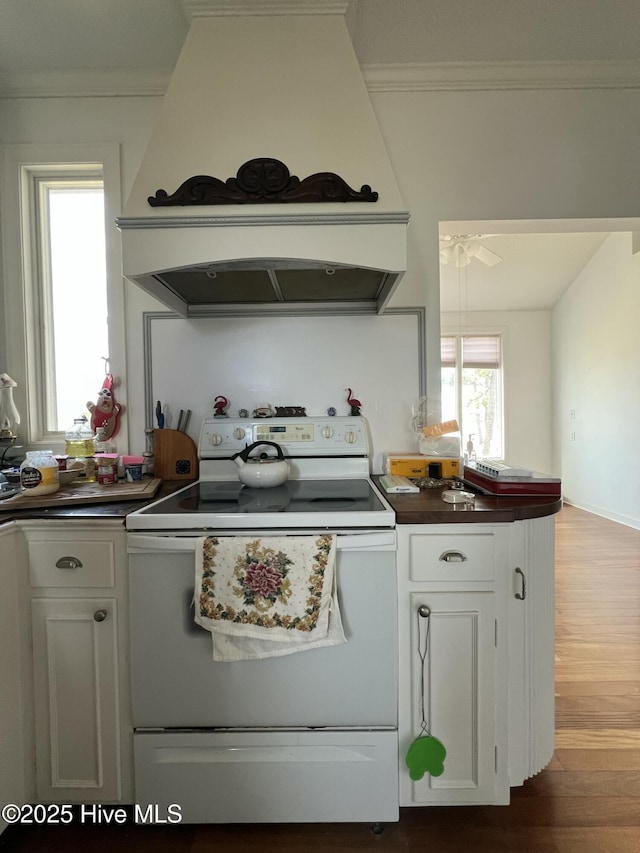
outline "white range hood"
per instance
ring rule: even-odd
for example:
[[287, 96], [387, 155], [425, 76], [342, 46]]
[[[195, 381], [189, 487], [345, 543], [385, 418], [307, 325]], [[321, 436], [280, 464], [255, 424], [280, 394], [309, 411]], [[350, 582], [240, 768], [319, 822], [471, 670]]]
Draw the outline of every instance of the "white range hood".
[[[123, 274], [184, 317], [257, 313], [338, 313], [383, 311], [406, 265], [407, 215], [343, 17], [348, 3], [302, 0], [298, 3], [266, 1], [184, 0], [193, 20], [123, 215], [117, 222], [123, 236]], [[163, 198], [177, 193], [177, 203], [166, 206]], [[192, 205], [193, 197], [206, 203]]]

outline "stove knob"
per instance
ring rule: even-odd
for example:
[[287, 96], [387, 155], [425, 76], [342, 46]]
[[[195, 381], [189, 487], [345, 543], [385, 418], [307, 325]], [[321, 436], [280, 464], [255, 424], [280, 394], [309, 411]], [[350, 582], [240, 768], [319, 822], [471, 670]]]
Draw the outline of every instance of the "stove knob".
[[351, 430], [345, 433], [345, 439], [347, 443], [352, 444], [356, 443], [359, 437], [357, 432]]
[[245, 430], [242, 428], [237, 427], [239, 428], [234, 429], [233, 435], [235, 439], [240, 440], [244, 438], [246, 434]]
[[215, 433], [209, 434], [209, 441], [210, 445], [214, 446], [218, 446], [221, 444], [223, 439], [221, 435]]
[[321, 430], [321, 435], [325, 438], [332, 438], [334, 434], [334, 430], [333, 427], [329, 426], [324, 426]]

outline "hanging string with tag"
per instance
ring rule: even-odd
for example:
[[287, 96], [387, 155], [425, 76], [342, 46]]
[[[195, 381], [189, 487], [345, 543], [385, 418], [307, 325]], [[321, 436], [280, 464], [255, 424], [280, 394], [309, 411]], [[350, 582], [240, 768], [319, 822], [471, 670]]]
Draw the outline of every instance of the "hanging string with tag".
[[[431, 621], [431, 609], [426, 605], [420, 605], [417, 609], [417, 650], [420, 661], [420, 703], [421, 715], [420, 734], [412, 741], [404, 761], [409, 769], [410, 778], [415, 781], [422, 779], [426, 771], [432, 776], [440, 776], [444, 771], [444, 762], [446, 755], [446, 750], [442, 742], [431, 734], [426, 712], [426, 670], [429, 650]], [[426, 623], [423, 631], [423, 623]]]
[[[425, 605], [421, 605], [417, 611], [417, 627], [418, 655], [421, 661], [420, 674], [421, 721], [421, 735], [425, 735], [430, 736], [429, 727], [426, 720], [425, 701], [426, 686], [425, 681], [425, 672], [429, 647], [430, 627], [431, 623], [430, 616], [430, 609]], [[426, 625], [424, 640], [424, 647], [421, 637], [421, 628], [424, 621]]]

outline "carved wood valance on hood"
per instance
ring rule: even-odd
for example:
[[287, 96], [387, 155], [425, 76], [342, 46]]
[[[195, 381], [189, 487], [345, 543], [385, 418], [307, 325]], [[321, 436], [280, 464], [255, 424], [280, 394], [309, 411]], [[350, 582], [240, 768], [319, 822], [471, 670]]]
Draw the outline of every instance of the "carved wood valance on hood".
[[280, 160], [273, 158], [255, 158], [244, 163], [238, 170], [235, 178], [222, 179], [204, 175], [193, 176], [182, 183], [175, 192], [169, 194], [163, 189], [158, 189], [154, 196], [147, 198], [151, 207], [239, 204], [284, 203], [377, 202], [379, 193], [373, 191], [369, 185], [363, 185], [359, 191], [354, 189], [340, 176], [332, 172], [320, 172], [301, 179], [291, 174], [287, 166]]

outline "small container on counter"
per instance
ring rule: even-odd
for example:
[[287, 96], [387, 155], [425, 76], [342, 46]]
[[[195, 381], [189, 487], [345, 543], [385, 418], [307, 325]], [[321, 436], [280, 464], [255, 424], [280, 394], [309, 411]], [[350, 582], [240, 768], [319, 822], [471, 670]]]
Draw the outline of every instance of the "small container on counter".
[[67, 459], [68, 459], [67, 455], [55, 455], [55, 459], [58, 465], [59, 471], [67, 471]]
[[26, 456], [20, 467], [20, 481], [26, 496], [40, 496], [57, 492], [60, 486], [58, 464], [51, 450], [27, 451]]
[[117, 453], [100, 453], [96, 454], [96, 462], [97, 480], [100, 485], [109, 485], [117, 482], [118, 478], [118, 462], [119, 458]]
[[136, 456], [124, 455], [122, 458], [122, 463], [124, 470], [124, 474], [126, 482], [142, 481], [143, 469], [143, 464], [144, 460], [142, 456]]

